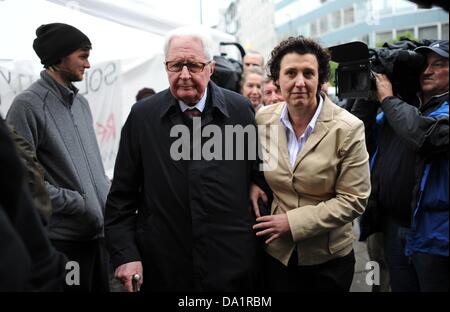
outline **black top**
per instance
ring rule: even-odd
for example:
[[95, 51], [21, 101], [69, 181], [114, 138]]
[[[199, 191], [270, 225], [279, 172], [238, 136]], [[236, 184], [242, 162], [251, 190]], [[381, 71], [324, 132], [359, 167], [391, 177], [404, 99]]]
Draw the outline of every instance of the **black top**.
[[0, 117], [0, 291], [53, 291], [62, 290], [65, 274], [65, 266], [66, 258], [52, 247], [34, 206], [24, 179], [24, 171], [12, 140], [3, 120]]

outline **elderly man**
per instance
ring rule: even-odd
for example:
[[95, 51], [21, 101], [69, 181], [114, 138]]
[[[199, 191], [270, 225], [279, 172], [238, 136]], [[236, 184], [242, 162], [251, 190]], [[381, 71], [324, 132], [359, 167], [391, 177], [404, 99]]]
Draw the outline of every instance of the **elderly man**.
[[52, 203], [53, 211], [49, 225], [49, 234], [52, 244], [72, 261], [76, 261], [79, 266], [79, 280], [65, 286], [67, 291], [109, 291], [108, 262], [104, 241], [103, 222], [103, 211], [110, 183], [105, 174], [95, 134], [91, 112], [87, 101], [72, 83], [83, 79], [84, 71], [91, 66], [88, 60], [90, 53], [91, 43], [88, 37], [78, 29], [70, 25], [59, 23], [53, 23], [40, 26], [37, 30], [33, 46], [45, 69], [41, 73], [41, 78], [14, 99], [6, 120], [13, 125], [18, 133], [29, 142], [37, 157], [45, 170], [45, 183]]
[[371, 232], [382, 231], [384, 235], [384, 250], [390, 274], [392, 291], [448, 291], [449, 234], [448, 230], [449, 214], [448, 208], [449, 202], [448, 184], [449, 180], [449, 119], [448, 96], [449, 84], [448, 41], [436, 41], [430, 45], [417, 48], [416, 52], [423, 53], [426, 63], [420, 77], [421, 89], [416, 98], [406, 102], [393, 94], [392, 85], [386, 75], [376, 74], [377, 95], [383, 112], [375, 119], [377, 106], [358, 102], [353, 107], [352, 112], [364, 120], [368, 132], [367, 141], [376, 136], [377, 150], [372, 157], [372, 192], [363, 224]]
[[251, 50], [249, 51], [247, 51], [247, 52], [243, 58], [243, 67], [244, 73], [248, 68], [255, 67], [253, 66], [259, 67], [262, 69], [264, 65], [264, 58], [259, 52]]
[[[250, 213], [248, 194], [250, 175], [254, 160], [226, 160], [189, 157], [193, 152], [197, 141], [206, 146], [195, 130], [196, 125], [204, 129], [212, 127], [225, 134], [225, 126], [254, 126], [254, 114], [248, 100], [233, 92], [220, 88], [210, 81], [214, 68], [209, 39], [203, 35], [204, 31], [194, 28], [180, 28], [167, 35], [165, 46], [166, 67], [170, 88], [143, 100], [135, 104], [122, 130], [120, 146], [116, 162], [113, 182], [106, 205], [106, 228], [107, 240], [115, 272], [115, 276], [123, 282], [128, 291], [133, 291], [131, 277], [138, 274], [142, 277], [136, 287], [146, 291], [233, 291], [253, 289], [256, 270], [255, 262], [257, 246], [251, 227], [253, 218]], [[180, 159], [174, 153], [173, 145], [180, 139], [173, 135], [180, 127], [194, 133], [187, 143], [194, 142], [188, 156]], [[226, 150], [225, 138], [219, 138], [221, 145]]]

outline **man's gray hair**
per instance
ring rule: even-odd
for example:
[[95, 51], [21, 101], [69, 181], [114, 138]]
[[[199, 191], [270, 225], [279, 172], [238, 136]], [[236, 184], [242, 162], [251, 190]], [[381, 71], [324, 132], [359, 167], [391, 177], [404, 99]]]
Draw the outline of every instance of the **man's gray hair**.
[[165, 58], [167, 61], [168, 52], [170, 43], [173, 38], [178, 37], [182, 37], [186, 36], [193, 37], [199, 39], [202, 44], [203, 50], [207, 61], [213, 61], [213, 42], [210, 34], [208, 28], [201, 26], [185, 26], [172, 30], [166, 35], [164, 45], [164, 52]]

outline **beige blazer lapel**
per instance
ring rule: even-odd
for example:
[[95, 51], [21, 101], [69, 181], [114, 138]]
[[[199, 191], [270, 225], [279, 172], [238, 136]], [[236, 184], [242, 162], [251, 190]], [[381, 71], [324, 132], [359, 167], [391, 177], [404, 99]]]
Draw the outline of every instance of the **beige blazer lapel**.
[[307, 141], [302, 150], [297, 156], [293, 171], [295, 171], [304, 157], [322, 140], [329, 131], [329, 127], [327, 126], [328, 122], [333, 121], [333, 108], [328, 97], [324, 96], [323, 95], [324, 101], [321, 113], [320, 113], [314, 129]]
[[284, 108], [287, 104], [285, 102], [284, 104], [280, 106], [277, 110], [277, 114], [275, 114], [276, 118], [272, 122], [272, 124], [278, 126], [278, 140], [277, 144], [278, 148], [279, 166], [281, 166], [281, 168], [285, 168], [292, 173], [293, 171], [290, 164], [288, 150], [287, 138], [286, 133], [286, 129], [280, 120], [281, 114]]

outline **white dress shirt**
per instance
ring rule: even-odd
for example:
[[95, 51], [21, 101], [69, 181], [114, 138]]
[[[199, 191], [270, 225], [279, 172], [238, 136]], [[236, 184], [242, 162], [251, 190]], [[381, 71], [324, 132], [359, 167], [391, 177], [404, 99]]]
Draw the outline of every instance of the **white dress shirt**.
[[280, 117], [280, 121], [284, 126], [286, 130], [287, 144], [288, 148], [289, 160], [292, 168], [294, 167], [297, 156], [299, 154], [306, 143], [307, 140], [313, 131], [315, 127], [318, 117], [319, 116], [323, 106], [323, 99], [319, 94], [319, 103], [315, 113], [310, 121], [307, 126], [303, 134], [297, 139], [295, 132], [289, 119], [287, 105], [286, 103], [284, 107]]
[[207, 89], [206, 87], [204, 94], [198, 103], [195, 104], [195, 106], [190, 106], [183, 102], [184, 101], [179, 100], [179, 103], [181, 111], [183, 112], [189, 109], [192, 109], [197, 108], [202, 114], [204, 109], [205, 108], [207, 96]]

